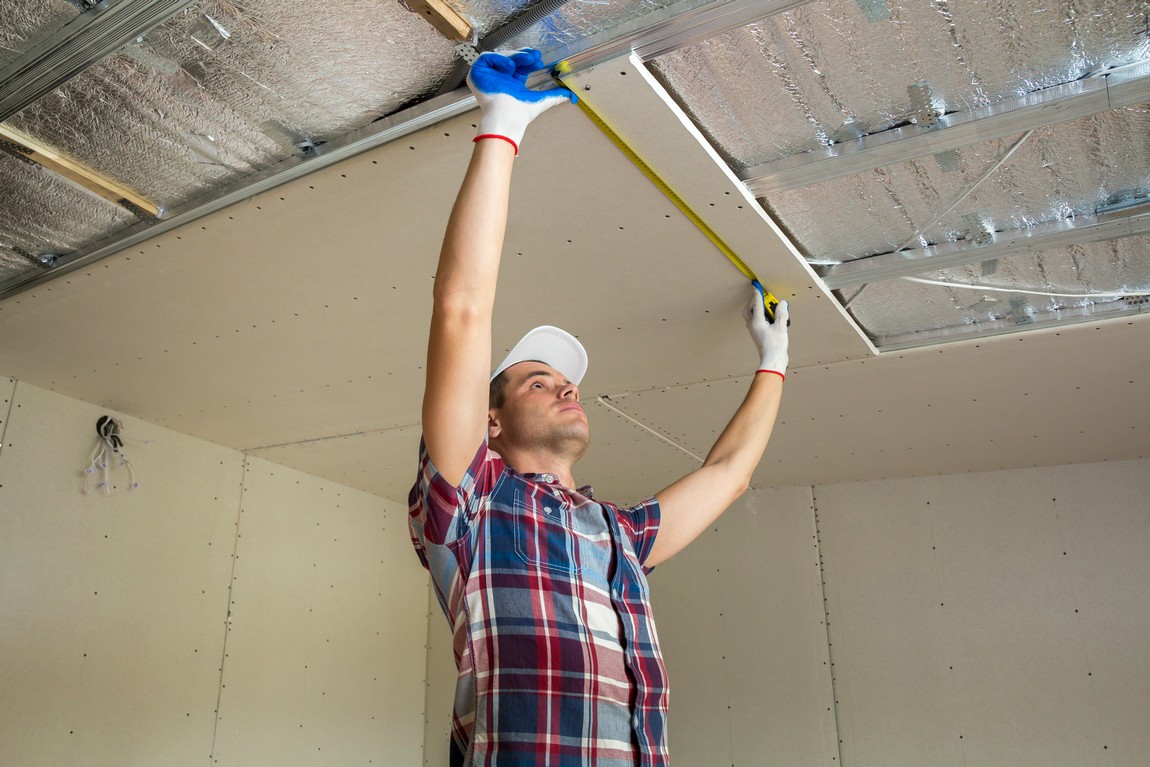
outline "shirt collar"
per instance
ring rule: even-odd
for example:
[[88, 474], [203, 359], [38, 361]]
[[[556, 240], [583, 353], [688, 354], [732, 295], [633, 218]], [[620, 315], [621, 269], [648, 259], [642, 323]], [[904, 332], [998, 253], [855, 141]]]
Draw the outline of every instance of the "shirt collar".
[[[521, 474], [524, 478], [538, 483], [558, 486], [559, 487], [564, 487], [560, 484], [557, 476], [551, 473], [525, 473]], [[589, 499], [594, 500], [593, 489], [592, 485], [585, 485], [578, 488], [575, 492]]]

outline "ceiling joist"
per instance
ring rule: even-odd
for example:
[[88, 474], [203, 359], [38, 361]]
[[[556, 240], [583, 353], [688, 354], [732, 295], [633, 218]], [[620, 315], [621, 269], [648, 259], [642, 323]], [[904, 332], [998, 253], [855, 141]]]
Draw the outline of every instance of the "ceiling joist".
[[751, 193], [760, 198], [869, 170], [923, 157], [1123, 107], [1133, 106], [1150, 100], [1150, 59], [1113, 70], [1106, 74], [1032, 92], [1021, 97], [979, 109], [938, 117], [938, 128], [913, 125], [875, 133], [847, 143], [836, 144], [825, 149], [792, 156], [750, 167], [738, 174]]

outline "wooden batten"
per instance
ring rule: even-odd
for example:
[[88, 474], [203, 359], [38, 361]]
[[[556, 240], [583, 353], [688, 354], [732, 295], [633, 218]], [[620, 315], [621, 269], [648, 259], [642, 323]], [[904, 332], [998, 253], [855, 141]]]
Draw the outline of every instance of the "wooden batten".
[[77, 184], [83, 188], [109, 201], [122, 206], [139, 215], [158, 217], [160, 210], [158, 206], [122, 186], [59, 154], [36, 139], [5, 124], [0, 124], [0, 140], [15, 147], [23, 157]]
[[457, 42], [461, 42], [469, 40], [472, 34], [472, 26], [452, 8], [441, 0], [407, 0], [407, 6], [426, 20], [447, 39]]

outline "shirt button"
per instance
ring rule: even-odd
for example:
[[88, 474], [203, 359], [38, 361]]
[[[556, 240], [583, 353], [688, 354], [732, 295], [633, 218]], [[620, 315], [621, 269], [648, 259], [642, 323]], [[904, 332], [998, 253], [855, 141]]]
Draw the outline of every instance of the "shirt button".
[[619, 597], [618, 590], [613, 588], [611, 592], [613, 598], [618, 599]]
[[555, 510], [551, 507], [544, 507], [544, 509], [545, 513], [549, 514], [553, 514]]

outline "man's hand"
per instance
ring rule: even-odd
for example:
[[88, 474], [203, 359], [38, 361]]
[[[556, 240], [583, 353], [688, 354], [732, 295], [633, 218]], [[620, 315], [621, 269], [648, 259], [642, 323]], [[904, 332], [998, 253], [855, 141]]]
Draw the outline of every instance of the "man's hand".
[[759, 372], [771, 372], [785, 378], [786, 369], [789, 361], [788, 348], [789, 303], [785, 301], [779, 303], [775, 312], [775, 321], [771, 324], [766, 318], [763, 294], [753, 285], [750, 304], [744, 309], [744, 318], [748, 329], [760, 353]]
[[543, 67], [542, 56], [537, 50], [526, 49], [508, 55], [485, 52], [472, 64], [467, 80], [469, 86], [475, 95], [482, 111], [477, 138], [494, 137], [506, 139], [518, 150], [527, 126], [534, 118], [551, 107], [566, 101], [576, 103], [577, 97], [565, 87], [542, 91], [529, 90], [526, 86], [527, 75]]

